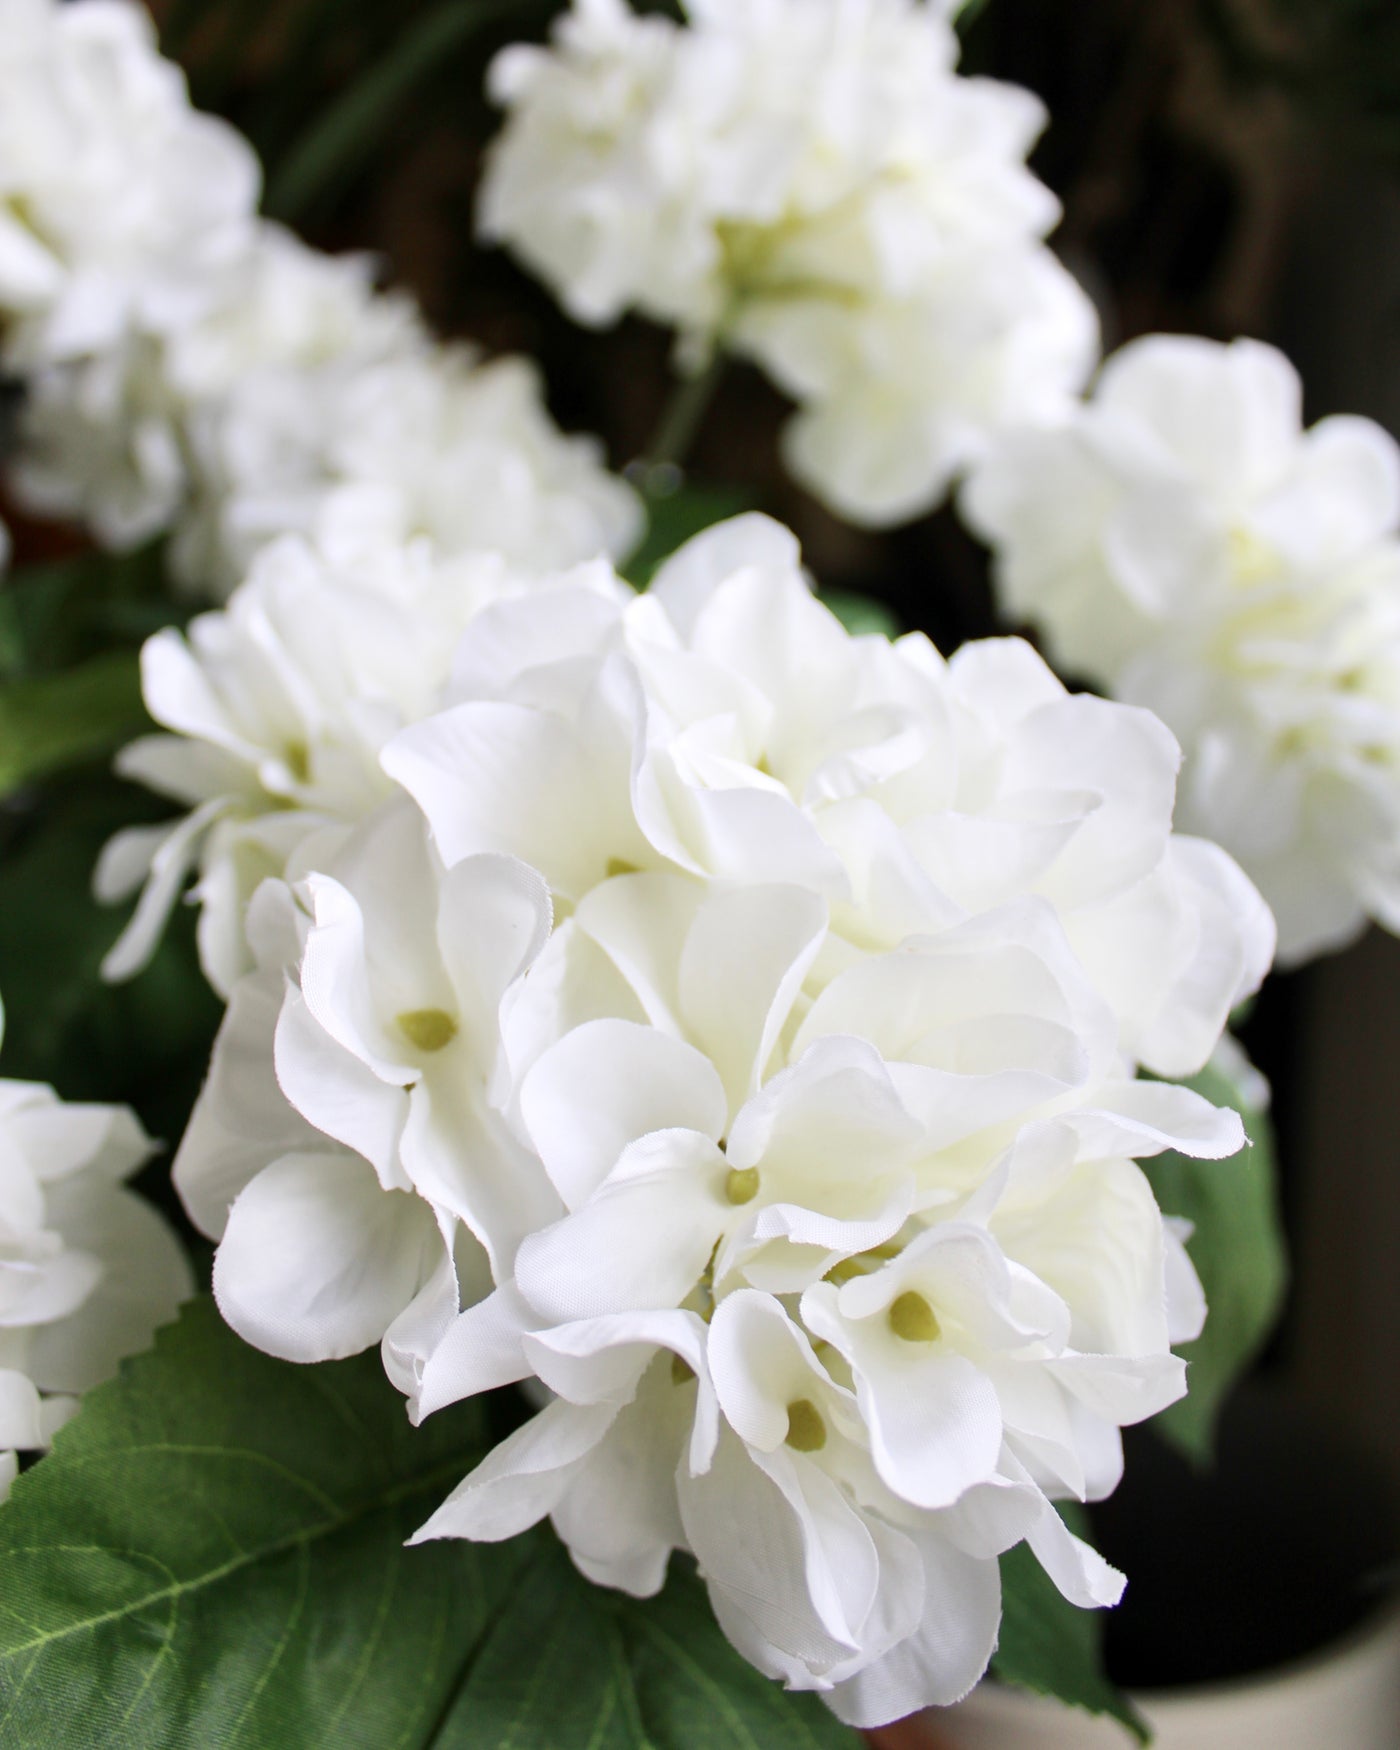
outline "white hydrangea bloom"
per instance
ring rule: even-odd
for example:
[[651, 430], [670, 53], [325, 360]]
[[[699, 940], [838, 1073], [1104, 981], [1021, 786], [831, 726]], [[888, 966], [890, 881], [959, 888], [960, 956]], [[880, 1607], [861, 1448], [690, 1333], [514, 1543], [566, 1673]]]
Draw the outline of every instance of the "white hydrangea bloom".
[[1300, 382], [1282, 355], [1257, 343], [1154, 337], [1127, 346], [1107, 366], [1083, 414], [1059, 430], [1011, 437], [969, 484], [964, 501], [969, 519], [995, 547], [998, 589], [1008, 615], [1035, 623], [1058, 665], [1162, 716], [1187, 750], [1178, 814], [1182, 824], [1227, 846], [1256, 881], [1278, 916], [1281, 963], [1295, 964], [1356, 937], [1369, 917], [1400, 927], [1400, 450], [1369, 420], [1339, 417], [1302, 429]]
[[136, 335], [86, 358], [50, 366], [29, 378], [23, 417], [23, 446], [13, 466], [13, 485], [31, 509], [49, 516], [84, 520], [106, 546], [128, 548], [179, 521], [174, 557], [183, 581], [206, 592], [225, 594], [246, 570], [247, 552], [226, 553], [205, 522], [218, 515], [217, 483], [201, 477], [196, 437], [202, 409], [222, 407], [256, 372], [270, 373], [294, 392], [303, 377], [329, 367], [344, 372], [431, 344], [409, 299], [376, 293], [368, 257], [331, 257], [307, 248], [277, 225], [258, 222], [239, 257], [225, 267], [201, 317], [159, 338]]
[[621, 0], [576, 0], [547, 47], [513, 46], [492, 66], [492, 93], [511, 112], [482, 187], [480, 221], [485, 236], [511, 245], [581, 321], [602, 325], [632, 308], [679, 329], [683, 363], [694, 369], [717, 344], [753, 357], [800, 405], [785, 441], [793, 471], [843, 515], [872, 524], [902, 521], [938, 503], [951, 479], [1002, 425], [1057, 417], [1082, 384], [1097, 355], [1097, 327], [1090, 303], [1040, 242], [1059, 214], [1054, 199], [1023, 162], [1045, 118], [1028, 91], [956, 74], [957, 41], [941, 8], [909, 0], [744, 0], [693, 0], [685, 26], [633, 14]]
[[85, 523], [102, 546], [121, 551], [138, 545], [169, 527], [188, 491], [188, 472], [182, 446], [177, 405], [169, 394], [160, 343], [148, 337], [133, 337], [93, 356], [48, 367], [31, 375], [26, 382], [20, 423], [21, 445], [7, 467], [7, 484], [30, 514]]
[[408, 298], [376, 292], [369, 259], [322, 256], [255, 214], [259, 170], [248, 146], [227, 124], [191, 111], [181, 70], [158, 56], [148, 15], [125, 0], [0, 0], [0, 363], [25, 379], [21, 450], [10, 485], [36, 513], [83, 520], [106, 546], [129, 547], [175, 526], [171, 557], [178, 579], [196, 592], [226, 597], [266, 540], [312, 527], [323, 499], [342, 485], [365, 482], [397, 491], [402, 536], [429, 534], [447, 555], [496, 549], [525, 564], [549, 568], [630, 549], [641, 531], [640, 505], [629, 487], [606, 472], [594, 440], [561, 435], [546, 411], [537, 372], [520, 358], [481, 364], [469, 348], [437, 346]]
[[178, 580], [194, 592], [224, 598], [244, 576], [261, 546], [287, 532], [311, 533], [326, 501], [351, 484], [394, 493], [398, 538], [429, 536], [444, 555], [497, 550], [518, 563], [548, 569], [630, 549], [641, 532], [641, 506], [630, 486], [606, 471], [595, 439], [562, 435], [548, 414], [536, 368], [520, 357], [481, 362], [470, 348], [433, 343], [408, 299], [375, 292], [366, 258], [320, 256], [272, 225], [261, 225], [243, 261], [227, 274], [219, 304], [163, 342], [141, 335], [90, 358], [51, 367], [30, 380], [13, 485], [28, 507], [44, 515], [83, 519], [106, 545], [125, 548], [174, 525], [170, 559]]
[[793, 536], [763, 516], [744, 516], [699, 535], [662, 568], [644, 597], [578, 585], [520, 596], [482, 612], [457, 648], [452, 707], [404, 731], [385, 749], [384, 766], [421, 804], [449, 861], [486, 848], [520, 856], [542, 870], [555, 893], [573, 904], [616, 867], [675, 867], [705, 879], [797, 882], [833, 902], [835, 931], [852, 949], [895, 948], [905, 937], [1031, 894], [1055, 905], [1080, 957], [1118, 1016], [1123, 1049], [1159, 1075], [1190, 1075], [1204, 1063], [1232, 1006], [1264, 976], [1273, 946], [1272, 919], [1228, 855], [1170, 831], [1178, 747], [1150, 714], [1068, 693], [1027, 646], [1012, 639], [968, 646], [947, 664], [923, 635], [851, 637], [809, 591]]
[[251, 148], [226, 122], [192, 112], [181, 70], [158, 55], [151, 16], [129, 0], [2, 0], [0, 21], [0, 356], [12, 371], [99, 353], [139, 334], [159, 335], [185, 323], [205, 306], [221, 274], [245, 247], [261, 179]]
[[[120, 832], [105, 849], [94, 880], [99, 897], [112, 903], [143, 889], [134, 917], [103, 965], [107, 977], [128, 977], [144, 964], [192, 869], [197, 871], [200, 958], [211, 983], [224, 995], [247, 963], [243, 910], [260, 880], [283, 871], [306, 836], [330, 825], [353, 826], [389, 795], [392, 786], [379, 767], [379, 751], [392, 734], [435, 708], [459, 632], [484, 605], [532, 585], [493, 554], [438, 561], [428, 543], [397, 540], [398, 501], [393, 493], [344, 488], [325, 505], [314, 542], [289, 535], [267, 547], [225, 607], [196, 617], [184, 634], [169, 629], [149, 639], [142, 652], [143, 691], [150, 714], [169, 732], [140, 738], [118, 756], [118, 770], [189, 809], [174, 825], [141, 826]], [[609, 568], [597, 567], [579, 587], [620, 590]]]
[[17, 1471], [17, 1452], [46, 1449], [56, 1429], [76, 1411], [78, 1395], [114, 1374], [120, 1360], [144, 1347], [194, 1289], [183, 1251], [164, 1218], [122, 1184], [150, 1156], [153, 1146], [127, 1108], [62, 1102], [47, 1086], [0, 1078], [0, 1499], [7, 1493]]
[[248, 913], [255, 967], [236, 982], [210, 1077], [176, 1165], [193, 1219], [219, 1241], [215, 1289], [235, 1328], [277, 1353], [308, 1360], [377, 1341], [415, 1416], [510, 1380], [537, 1380], [553, 1401], [467, 1478], [419, 1535], [505, 1538], [549, 1514], [585, 1574], [645, 1596], [660, 1586], [673, 1548], [696, 1554], [725, 1632], [755, 1665], [866, 1726], [963, 1693], [984, 1670], [999, 1624], [998, 1553], [1026, 1538], [1066, 1595], [1085, 1607], [1116, 1599], [1122, 1579], [1064, 1529], [1050, 1502], [1106, 1494], [1120, 1474], [1119, 1430], [1181, 1394], [1184, 1370], [1169, 1348], [1200, 1330], [1200, 1286], [1134, 1160], [1167, 1147], [1218, 1158], [1241, 1145], [1239, 1121], [1184, 1089], [1135, 1079], [1139, 1064], [1181, 1075], [1209, 1057], [1230, 1007], [1263, 976], [1272, 929], [1259, 897], [1223, 854], [1170, 833], [1175, 745], [1146, 712], [1067, 694], [1023, 644], [988, 643], [945, 665], [924, 639], [851, 638], [808, 592], [792, 537], [762, 518], [741, 518], [691, 542], [638, 598], [597, 570], [486, 605], [461, 636], [447, 708], [396, 735], [383, 764], [421, 803], [432, 838], [402, 796], [354, 830], [305, 842], [291, 883], [264, 883]]
[[415, 811], [399, 797], [348, 834], [322, 839], [319, 869], [295, 890], [271, 878], [256, 891], [247, 921], [254, 966], [235, 983], [207, 1081], [175, 1161], [175, 1181], [197, 1226], [220, 1242], [213, 1285], [224, 1315], [251, 1343], [290, 1360], [311, 1361], [349, 1355], [383, 1339], [390, 1374], [408, 1391], [454, 1314], [490, 1289], [491, 1267], [506, 1268], [522, 1236], [562, 1212], [548, 1179], [490, 1105], [501, 1053], [499, 1010], [550, 931], [550, 901], [540, 876], [513, 859], [482, 855], [445, 872]]
[[244, 372], [226, 394], [203, 401], [188, 424], [195, 483], [194, 502], [177, 527], [172, 557], [185, 580], [221, 595], [241, 577], [260, 546], [281, 532], [310, 530], [327, 498], [348, 485], [367, 485], [393, 495], [399, 539], [427, 536], [444, 556], [490, 551], [543, 572], [603, 554], [622, 557], [642, 533], [641, 504], [628, 484], [606, 471], [596, 439], [562, 434], [548, 415], [537, 368], [521, 357], [481, 362], [470, 347], [407, 346], [369, 359], [345, 352], [293, 373], [271, 366]]

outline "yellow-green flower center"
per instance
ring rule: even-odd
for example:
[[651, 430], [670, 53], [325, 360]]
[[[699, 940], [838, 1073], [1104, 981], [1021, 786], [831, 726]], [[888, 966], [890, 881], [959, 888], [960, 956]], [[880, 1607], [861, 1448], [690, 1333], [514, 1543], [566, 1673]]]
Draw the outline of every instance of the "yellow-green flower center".
[[397, 1017], [398, 1025], [411, 1044], [418, 1050], [427, 1053], [439, 1051], [448, 1045], [458, 1033], [457, 1021], [441, 1008], [425, 1008], [400, 1013]]
[[792, 1402], [787, 1406], [788, 1426], [785, 1443], [798, 1452], [818, 1452], [826, 1445], [827, 1435], [825, 1424], [819, 1411], [810, 1400], [803, 1398]]
[[896, 1336], [907, 1342], [932, 1342], [940, 1336], [940, 1325], [928, 1301], [919, 1293], [911, 1290], [900, 1294], [890, 1305], [888, 1315], [890, 1327]]
[[759, 1174], [756, 1168], [748, 1169], [731, 1169], [726, 1176], [724, 1194], [730, 1204], [739, 1206], [749, 1203], [757, 1194], [759, 1187]]

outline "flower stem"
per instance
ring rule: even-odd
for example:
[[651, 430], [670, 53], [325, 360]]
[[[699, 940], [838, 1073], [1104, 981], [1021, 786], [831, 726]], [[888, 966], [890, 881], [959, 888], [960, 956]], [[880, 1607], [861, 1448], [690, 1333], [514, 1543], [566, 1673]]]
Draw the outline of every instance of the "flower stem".
[[663, 410], [662, 415], [644, 454], [644, 464], [649, 470], [665, 466], [679, 468], [686, 459], [712, 400], [724, 368], [724, 357], [717, 351], [698, 373], [677, 380]]

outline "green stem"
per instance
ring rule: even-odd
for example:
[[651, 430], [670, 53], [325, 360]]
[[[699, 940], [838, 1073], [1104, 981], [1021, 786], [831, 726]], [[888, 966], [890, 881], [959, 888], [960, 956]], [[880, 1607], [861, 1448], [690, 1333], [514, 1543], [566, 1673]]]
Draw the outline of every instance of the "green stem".
[[371, 160], [382, 136], [422, 80], [441, 72], [444, 62], [483, 28], [522, 13], [521, 0], [449, 0], [417, 21], [376, 64], [369, 68], [314, 121], [286, 152], [269, 186], [264, 210], [285, 221], [297, 220], [312, 204]]
[[679, 379], [674, 386], [644, 455], [644, 466], [651, 469], [663, 466], [680, 467], [686, 459], [713, 398], [724, 370], [724, 357], [717, 351], [697, 374]]

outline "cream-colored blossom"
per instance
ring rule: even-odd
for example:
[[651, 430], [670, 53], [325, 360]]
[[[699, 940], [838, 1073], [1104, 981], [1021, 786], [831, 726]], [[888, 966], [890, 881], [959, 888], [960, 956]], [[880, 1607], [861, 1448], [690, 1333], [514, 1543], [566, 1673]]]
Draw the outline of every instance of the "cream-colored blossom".
[[1113, 1602], [1123, 1579], [1066, 1529], [1051, 1503], [1111, 1491], [1123, 1462], [1118, 1431], [1181, 1395], [1185, 1370], [1170, 1348], [1199, 1332], [1204, 1301], [1188, 1259], [1135, 1160], [1168, 1149], [1218, 1159], [1242, 1144], [1237, 1116], [1136, 1071], [1185, 1075], [1209, 1058], [1231, 1006], [1263, 976], [1273, 930], [1258, 896], [1224, 853], [1171, 832], [1176, 745], [1145, 711], [1067, 693], [1023, 643], [994, 640], [945, 662], [925, 639], [854, 638], [813, 598], [787, 531], [749, 516], [697, 537], [637, 596], [601, 565], [499, 596], [466, 623], [442, 706], [392, 737], [380, 765], [406, 788], [356, 827], [304, 839], [288, 880], [264, 882], [247, 913], [255, 967], [235, 980], [213, 1067], [176, 1166], [190, 1213], [218, 1242], [215, 1290], [234, 1327], [273, 1352], [307, 1360], [378, 1342], [414, 1417], [507, 1382], [533, 1380], [554, 1397], [461, 1483], [418, 1535], [505, 1539], [548, 1515], [585, 1575], [644, 1597], [658, 1590], [673, 1549], [695, 1554], [724, 1632], [754, 1665], [865, 1726], [959, 1696], [984, 1670], [999, 1628], [998, 1554], [1025, 1540], [1066, 1598], [1086, 1608]]
[[657, 16], [636, 17], [621, 0], [577, 0], [547, 48], [511, 47], [492, 67], [491, 90], [510, 113], [482, 186], [480, 221], [485, 236], [509, 244], [580, 320], [601, 325], [633, 309], [678, 329], [683, 366], [696, 369], [717, 345], [753, 357], [800, 405], [785, 443], [793, 471], [843, 515], [875, 524], [906, 520], [935, 504], [994, 429], [1059, 416], [1092, 367], [1098, 339], [1092, 307], [1040, 241], [1058, 217], [1055, 200], [1024, 165], [1044, 115], [1030, 92], [956, 74], [957, 42], [941, 8], [906, 0], [693, 1], [681, 27]]
[[123, 1184], [149, 1157], [153, 1146], [127, 1108], [62, 1102], [48, 1086], [0, 1078], [0, 1498], [6, 1493], [17, 1469], [17, 1452], [47, 1449], [57, 1428], [77, 1410], [79, 1394], [114, 1374], [120, 1359], [146, 1346], [157, 1326], [173, 1317], [178, 1303], [194, 1291], [192, 1279], [179, 1242], [162, 1217]]
[[1186, 751], [1179, 810], [1181, 824], [1227, 847], [1256, 881], [1279, 919], [1281, 962], [1295, 964], [1355, 937], [1369, 917], [1400, 928], [1400, 453], [1388, 434], [1367, 420], [1335, 416], [1303, 430], [1299, 379], [1281, 354], [1256, 343], [1153, 337], [1125, 348], [1107, 366], [1084, 412], [1058, 430], [1012, 437], [971, 481], [963, 502], [973, 523], [994, 546], [997, 587], [1009, 617], [1034, 623], [1061, 668], [1159, 714]]
[[[185, 633], [166, 630], [148, 640], [141, 657], [146, 707], [165, 732], [140, 738], [118, 756], [118, 770], [188, 809], [175, 823], [126, 829], [106, 846], [94, 880], [99, 897], [111, 903], [142, 892], [132, 919], [103, 965], [108, 977], [125, 978], [144, 965], [191, 873], [196, 871], [201, 962], [213, 986], [225, 995], [247, 963], [243, 911], [259, 881], [283, 872], [305, 838], [328, 827], [349, 828], [370, 814], [393, 789], [379, 765], [380, 749], [394, 733], [436, 707], [459, 633], [484, 606], [535, 587], [533, 578], [489, 554], [438, 560], [429, 542], [398, 540], [399, 501], [391, 491], [344, 487], [324, 506], [314, 541], [290, 534], [267, 546], [224, 608], [196, 616]], [[589, 584], [608, 593], [622, 588], [603, 566]]]
[[0, 354], [12, 372], [102, 352], [135, 335], [163, 335], [197, 315], [217, 292], [218, 276], [238, 261], [251, 229], [260, 176], [251, 148], [226, 122], [191, 110], [182, 71], [159, 56], [150, 14], [129, 0], [4, 0], [0, 13]]

